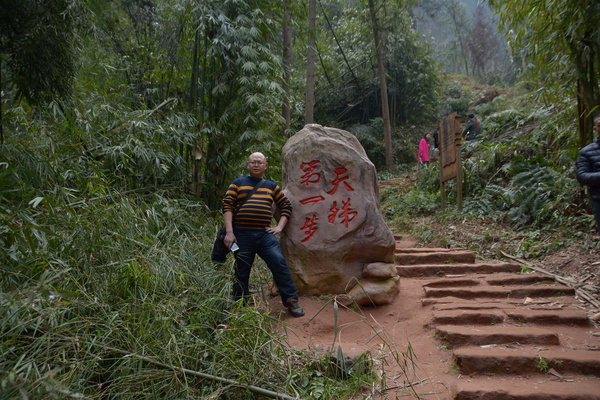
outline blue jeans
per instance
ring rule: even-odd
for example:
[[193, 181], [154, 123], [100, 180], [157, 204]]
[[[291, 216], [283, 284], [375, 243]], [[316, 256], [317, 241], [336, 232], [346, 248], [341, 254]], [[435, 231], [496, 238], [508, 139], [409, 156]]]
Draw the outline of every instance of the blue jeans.
[[596, 223], [596, 228], [598, 233], [600, 234], [600, 201], [598, 200], [593, 200], [592, 205], [594, 215]]
[[279, 290], [284, 307], [287, 306], [287, 300], [293, 297], [297, 297], [296, 288], [293, 281], [290, 270], [282, 254], [280, 246], [278, 241], [274, 234], [269, 233], [265, 230], [237, 229], [234, 226], [234, 234], [237, 240], [239, 250], [235, 252], [236, 264], [236, 273], [234, 287], [234, 297], [237, 301], [242, 298], [246, 304], [250, 296], [249, 285], [249, 279], [252, 265], [257, 254], [264, 260], [272, 274], [276, 285]]

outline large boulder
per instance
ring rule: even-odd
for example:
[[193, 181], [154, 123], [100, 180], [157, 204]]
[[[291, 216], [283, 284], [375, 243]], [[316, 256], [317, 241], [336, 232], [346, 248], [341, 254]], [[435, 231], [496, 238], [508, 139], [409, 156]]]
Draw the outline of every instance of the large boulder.
[[[377, 303], [389, 303], [390, 297], [397, 294], [397, 273], [393, 266], [395, 242], [393, 235], [381, 215], [376, 171], [356, 137], [345, 131], [310, 123], [290, 138], [283, 148], [283, 173], [282, 186], [293, 207], [292, 216], [281, 236], [281, 248], [290, 267], [299, 295], [346, 294], [363, 279], [365, 266], [375, 263], [388, 263], [387, 267], [380, 268], [380, 275], [365, 277], [371, 292], [377, 292]], [[376, 284], [385, 285], [384, 289], [371, 290]], [[388, 299], [381, 300], [381, 290], [388, 294]], [[392, 287], [395, 282], [396, 292]]]

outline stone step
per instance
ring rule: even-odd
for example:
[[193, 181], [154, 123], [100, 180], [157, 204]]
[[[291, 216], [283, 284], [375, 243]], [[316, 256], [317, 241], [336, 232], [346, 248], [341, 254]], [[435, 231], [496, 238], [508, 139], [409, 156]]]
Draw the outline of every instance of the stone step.
[[475, 286], [484, 284], [494, 286], [523, 285], [548, 284], [554, 284], [556, 280], [540, 274], [536, 275], [495, 274], [491, 276], [487, 275], [472, 275], [468, 276], [459, 274], [459, 275], [450, 276], [436, 279], [430, 282], [423, 283], [423, 287], [454, 287], [458, 286], [462, 287], [467, 286]]
[[437, 253], [450, 254], [460, 252], [467, 252], [473, 254], [471, 251], [460, 248], [432, 248], [426, 247], [428, 248], [418, 247], [411, 247], [407, 248], [395, 248], [395, 254], [425, 254], [433, 252]]
[[[518, 323], [530, 323], [544, 325], [550, 325], [585, 326], [589, 326], [590, 322], [587, 313], [581, 310], [540, 310], [523, 309], [519, 310], [506, 310], [506, 315], [512, 320]], [[598, 358], [600, 359], [600, 354], [598, 354]]]
[[476, 310], [453, 310], [449, 311], [434, 311], [433, 316], [432, 323], [438, 325], [458, 325], [462, 324], [481, 325], [490, 325], [505, 322], [506, 314], [500, 310], [474, 311]]
[[550, 325], [559, 324], [565, 326], [587, 326], [591, 324], [586, 313], [580, 310], [540, 310], [518, 309], [515, 308], [502, 310], [498, 309], [462, 310], [447, 310], [433, 311], [433, 316], [432, 323], [453, 325], [468, 324], [482, 325], [497, 324], [510, 321], [521, 324], [526, 323], [542, 325]]
[[430, 298], [449, 297], [447, 296], [465, 299], [480, 298], [514, 298], [537, 297], [549, 297], [572, 296], [575, 294], [575, 290], [569, 287], [556, 285], [537, 285], [522, 287], [518, 286], [504, 287], [478, 287], [474, 288], [470, 287], [452, 288], [433, 288], [425, 287], [425, 297]]
[[483, 274], [506, 273], [520, 273], [521, 270], [519, 264], [507, 263], [481, 263], [459, 264], [450, 264], [429, 263], [420, 265], [395, 265], [400, 277], [428, 277], [452, 275], [471, 274]]
[[542, 284], [551, 284], [555, 283], [555, 279], [547, 275], [539, 274], [523, 274], [517, 275], [511, 274], [513, 275], [502, 275], [494, 276], [486, 278], [487, 284], [496, 286], [515, 285]]
[[483, 378], [460, 382], [452, 387], [453, 400], [565, 400], [600, 400], [599, 382], [595, 380], [588, 382], [553, 382], [548, 380], [536, 381], [522, 381], [517, 384], [511, 384], [508, 382], [493, 382], [486, 378]]
[[436, 336], [443, 342], [452, 346], [491, 345], [508, 344], [512, 343], [546, 345], [559, 345], [559, 339], [557, 334], [546, 329], [531, 327], [484, 326], [470, 327], [446, 325], [440, 325], [435, 328]]
[[561, 349], [537, 351], [533, 349], [515, 348], [510, 348], [499, 346], [485, 348], [477, 347], [465, 347], [453, 350], [453, 355], [457, 366], [462, 374], [475, 375], [491, 373], [496, 374], [512, 374], [521, 375], [537, 373], [547, 373], [551, 368], [560, 375], [571, 374], [593, 375], [600, 378], [600, 355], [597, 351], [575, 350], [565, 351]]
[[[435, 301], [429, 304], [433, 304], [433, 311], [462, 310], [473, 310], [477, 311], [494, 310], [514, 309], [524, 301], [514, 299], [511, 303], [506, 301], [501, 302], [495, 301], [480, 301], [476, 302], [470, 301], [465, 301], [464, 299], [450, 298], [441, 298], [437, 299], [431, 299]], [[424, 301], [429, 300], [429, 299], [424, 299]]]
[[443, 279], [439, 278], [431, 282], [427, 282], [422, 285], [424, 287], [430, 287], [434, 288], [439, 287], [456, 287], [475, 286], [479, 285], [482, 281], [478, 279], [460, 278]]
[[580, 304], [575, 298], [568, 296], [563, 297], [559, 297], [527, 299], [516, 299], [518, 298], [505, 299], [501, 302], [488, 299], [480, 299], [476, 302], [455, 297], [426, 298], [421, 300], [423, 306], [433, 305], [433, 310], [475, 310], [498, 309], [513, 309], [524, 306], [528, 301], [527, 308], [534, 310], [548, 311], [555, 310], [563, 310], [567, 307]]
[[454, 263], [460, 263], [473, 264], [475, 261], [475, 254], [471, 251], [459, 249], [395, 249], [395, 263], [401, 265], [437, 264]]

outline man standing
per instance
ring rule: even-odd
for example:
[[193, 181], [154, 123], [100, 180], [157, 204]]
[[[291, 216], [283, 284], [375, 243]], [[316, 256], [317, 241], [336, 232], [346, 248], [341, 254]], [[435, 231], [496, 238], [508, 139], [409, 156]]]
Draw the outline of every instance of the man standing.
[[583, 185], [589, 186], [589, 192], [592, 199], [592, 206], [596, 222], [596, 229], [600, 235], [600, 114], [594, 120], [594, 130], [598, 136], [595, 141], [580, 150], [577, 162], [577, 180]]
[[[295, 286], [288, 266], [282, 254], [279, 243], [275, 235], [281, 232], [290, 218], [292, 211], [291, 204], [279, 186], [273, 182], [262, 179], [268, 165], [266, 158], [262, 153], [257, 152], [250, 155], [247, 164], [249, 175], [235, 180], [230, 185], [223, 200], [223, 209], [226, 234], [224, 242], [229, 249], [235, 242], [240, 249], [235, 251], [236, 265], [236, 272], [234, 288], [234, 295], [236, 300], [243, 299], [246, 304], [250, 295], [249, 290], [249, 278], [254, 259], [257, 254], [264, 260], [273, 275], [276, 285], [279, 289], [283, 305], [287, 307], [294, 317], [300, 317], [304, 315], [304, 310], [299, 305]], [[281, 216], [276, 227], [270, 227], [272, 216], [272, 206], [274, 202], [278, 206]], [[258, 183], [262, 183], [258, 190], [237, 209], [237, 205], [247, 197]]]
[[462, 135], [467, 141], [474, 140], [481, 134], [482, 130], [482, 126], [481, 122], [477, 119], [473, 113], [468, 115], [468, 121], [462, 134]]

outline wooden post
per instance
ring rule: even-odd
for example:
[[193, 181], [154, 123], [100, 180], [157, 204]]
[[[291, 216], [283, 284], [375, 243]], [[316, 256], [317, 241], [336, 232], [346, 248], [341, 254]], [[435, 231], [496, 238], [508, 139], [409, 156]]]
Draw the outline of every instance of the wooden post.
[[[438, 136], [439, 140], [438, 151], [439, 157], [438, 155], [438, 160], [440, 171], [440, 184], [441, 206], [441, 210], [444, 211], [445, 209], [445, 183], [443, 179], [443, 168], [444, 164], [443, 159], [443, 151], [441, 151], [440, 147], [442, 144], [441, 142], [442, 138]], [[443, 125], [441, 121], [438, 126], [438, 135], [443, 135]]]
[[441, 182], [440, 190], [441, 200], [441, 210], [444, 211], [445, 209], [445, 183], [443, 182]]
[[456, 148], [457, 175], [457, 207], [458, 211], [462, 211], [463, 190], [462, 188], [463, 184], [462, 163], [462, 154], [461, 150], [462, 144], [462, 135], [460, 121], [460, 117], [456, 114], [454, 128]]

